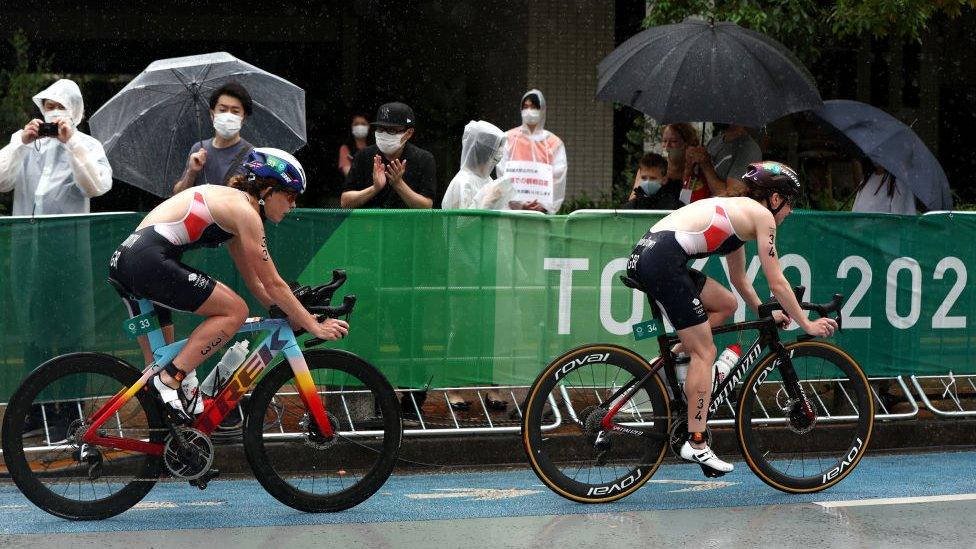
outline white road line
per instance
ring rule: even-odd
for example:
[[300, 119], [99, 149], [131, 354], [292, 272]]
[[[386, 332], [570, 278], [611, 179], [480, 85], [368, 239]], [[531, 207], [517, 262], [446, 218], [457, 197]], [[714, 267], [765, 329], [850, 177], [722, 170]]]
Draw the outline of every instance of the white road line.
[[969, 494], [958, 494], [893, 498], [884, 498], [838, 501], [813, 502], [814, 504], [819, 505], [825, 508], [846, 507], [882, 505], [893, 505], [917, 503], [976, 500], [976, 494], [971, 493]]

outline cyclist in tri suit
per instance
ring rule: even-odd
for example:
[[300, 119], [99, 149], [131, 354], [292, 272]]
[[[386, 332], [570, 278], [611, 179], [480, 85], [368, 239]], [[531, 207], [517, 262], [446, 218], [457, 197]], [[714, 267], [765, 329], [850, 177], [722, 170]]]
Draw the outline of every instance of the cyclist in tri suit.
[[[276, 305], [287, 314], [293, 326], [302, 328], [319, 339], [338, 340], [348, 334], [348, 324], [341, 320], [329, 319], [321, 323], [302, 306], [277, 271], [268, 251], [263, 222], [266, 218], [277, 224], [294, 207], [297, 196], [305, 191], [307, 177], [299, 162], [290, 153], [272, 148], [257, 148], [245, 159], [246, 174], [233, 177], [228, 186], [208, 185], [193, 187], [176, 194], [153, 209], [113, 255], [110, 261], [110, 277], [132, 295], [155, 302], [167, 344], [175, 339], [170, 310], [192, 312], [207, 318], [192, 332], [185, 347], [149, 384], [181, 420], [193, 421], [183, 408], [179, 392], [182, 383], [185, 400], [190, 401], [196, 387], [195, 368], [227, 343], [248, 317], [248, 308], [244, 300], [226, 285], [179, 261], [184, 251], [200, 247], [216, 247], [224, 243], [249, 290], [265, 307]], [[139, 339], [146, 363], [153, 361], [145, 336]], [[134, 300], [125, 300], [131, 314], [139, 314]]]
[[732, 470], [734, 466], [718, 458], [706, 444], [704, 436], [712, 386], [711, 367], [717, 357], [710, 327], [723, 324], [736, 311], [737, 303], [732, 293], [718, 282], [687, 266], [688, 261], [717, 254], [726, 255], [730, 281], [748, 306], [757, 313], [761, 301], [746, 275], [744, 242], [756, 239], [761, 267], [772, 293], [787, 313], [774, 312], [777, 323], [785, 327], [793, 318], [808, 335], [828, 337], [836, 330], [836, 322], [828, 317], [810, 321], [800, 306], [781, 270], [775, 245], [777, 228], [792, 211], [792, 203], [800, 194], [799, 178], [790, 167], [776, 162], [753, 163], [743, 178], [748, 187], [747, 196], [703, 199], [678, 209], [657, 222], [637, 244], [628, 263], [628, 276], [642, 283], [649, 298], [657, 303], [676, 330], [681, 341], [680, 350], [691, 357], [684, 389], [688, 403], [688, 439], [681, 449], [681, 457], [723, 474]]

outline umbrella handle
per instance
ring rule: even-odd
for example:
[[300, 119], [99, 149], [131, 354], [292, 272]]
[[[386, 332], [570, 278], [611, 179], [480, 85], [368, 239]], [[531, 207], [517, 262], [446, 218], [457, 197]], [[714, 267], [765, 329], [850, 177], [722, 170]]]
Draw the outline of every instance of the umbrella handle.
[[[200, 103], [203, 99], [199, 92], [199, 84], [195, 82], [190, 84], [194, 107], [194, 114], [197, 130], [198, 142], [200, 142], [203, 148], [202, 132], [200, 124], [199, 108]], [[205, 184], [209, 184], [209, 182], [206, 169], [202, 169]]]

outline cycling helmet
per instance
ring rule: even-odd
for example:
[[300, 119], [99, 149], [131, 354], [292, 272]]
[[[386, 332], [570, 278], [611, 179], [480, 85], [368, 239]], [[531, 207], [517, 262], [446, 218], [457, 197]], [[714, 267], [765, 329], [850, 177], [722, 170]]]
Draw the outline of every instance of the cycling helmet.
[[299, 193], [304, 193], [307, 181], [304, 169], [295, 157], [289, 153], [275, 148], [262, 147], [253, 149], [248, 155], [244, 163], [245, 168], [256, 177], [265, 177], [277, 180], [281, 186]]
[[[763, 199], [767, 201], [767, 206], [774, 215], [787, 203], [792, 203], [800, 194], [801, 189], [799, 178], [794, 170], [784, 164], [773, 161], [764, 161], [751, 164], [743, 177], [744, 181], [750, 190], [750, 195], [757, 199]], [[769, 198], [774, 192], [779, 194], [786, 201], [774, 210], [769, 203]]]

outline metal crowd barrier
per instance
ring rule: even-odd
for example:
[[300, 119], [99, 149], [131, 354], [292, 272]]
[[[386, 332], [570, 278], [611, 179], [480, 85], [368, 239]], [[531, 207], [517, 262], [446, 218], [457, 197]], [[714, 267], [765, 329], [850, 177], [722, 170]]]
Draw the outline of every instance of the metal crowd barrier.
[[[950, 372], [946, 375], [911, 376], [911, 381], [926, 408], [938, 417], [971, 417], [976, 416], [976, 375], [972, 374], [959, 375]], [[938, 398], [930, 398], [930, 395], [938, 395]], [[934, 400], [947, 406], [939, 406]]]

